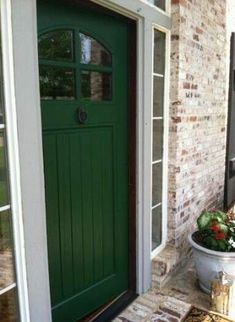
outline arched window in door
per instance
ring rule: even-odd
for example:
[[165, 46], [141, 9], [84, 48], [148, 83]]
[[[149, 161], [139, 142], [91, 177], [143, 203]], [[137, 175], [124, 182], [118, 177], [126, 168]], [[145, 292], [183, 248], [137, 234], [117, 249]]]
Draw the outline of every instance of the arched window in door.
[[74, 30], [65, 29], [50, 31], [41, 35], [39, 39], [40, 79], [40, 85], [41, 99], [46, 100], [71, 100], [82, 99], [92, 101], [108, 101], [112, 100], [112, 55], [99, 41], [87, 34]]

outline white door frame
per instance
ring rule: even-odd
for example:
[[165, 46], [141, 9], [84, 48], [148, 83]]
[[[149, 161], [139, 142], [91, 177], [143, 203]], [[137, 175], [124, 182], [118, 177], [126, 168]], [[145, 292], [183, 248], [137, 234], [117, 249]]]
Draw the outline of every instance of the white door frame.
[[[24, 229], [24, 239], [21, 244], [20, 250], [25, 257], [25, 263], [22, 274], [17, 276], [21, 281], [18, 285], [27, 285], [27, 289], [23, 288], [19, 290], [20, 297], [25, 297], [21, 304], [21, 312], [25, 311], [23, 306], [28, 304], [29, 310], [29, 317], [22, 314], [22, 321], [26, 322], [30, 321], [35, 322], [51, 322], [51, 313], [47, 250], [45, 201], [42, 146], [38, 64], [37, 43], [37, 21], [36, 0], [11, 0], [11, 5], [6, 6], [3, 15], [11, 16], [12, 46], [5, 47], [12, 59], [12, 71], [13, 79], [10, 84], [15, 97], [14, 106], [15, 120], [9, 119], [11, 128], [16, 126], [15, 121], [17, 121], [18, 145], [19, 154], [15, 150], [15, 160], [19, 160], [18, 176], [19, 176], [21, 203], [18, 207], [23, 211], [19, 213], [20, 219], [18, 224], [22, 234]], [[152, 98], [152, 41], [153, 25], [157, 24], [166, 29], [170, 29], [170, 17], [161, 10], [147, 4], [141, 0], [91, 0], [94, 2], [112, 10], [136, 20], [137, 24], [137, 157], [137, 285], [137, 293], [141, 293], [147, 290], [151, 284], [151, 171], [150, 167], [151, 161], [151, 120]], [[10, 0], [1, 0], [6, 3]], [[16, 197], [13, 192], [12, 199]], [[17, 274], [20, 269], [18, 264]], [[15, 228], [15, 234], [19, 233]], [[3, 42], [7, 41], [5, 36]], [[12, 108], [7, 104], [7, 108]], [[14, 160], [14, 151], [12, 155]]]
[[[137, 252], [136, 256], [137, 278], [137, 293], [141, 294], [147, 290], [151, 285], [151, 272], [152, 224], [151, 210], [152, 198], [152, 178], [151, 159], [152, 155], [151, 150], [153, 146], [149, 143], [152, 142], [152, 98], [153, 88], [152, 84], [153, 62], [153, 32], [156, 27], [168, 32], [167, 37], [167, 49], [170, 41], [169, 32], [171, 26], [170, 13], [170, 1], [166, 1], [167, 12], [166, 13], [152, 5], [151, 6], [142, 0], [133, 0], [129, 1], [123, 0], [91, 0], [91, 1], [135, 20], [137, 24], [137, 121], [136, 125], [137, 133], [137, 143], [136, 141], [137, 153], [136, 157], [137, 167], [136, 179], [137, 185], [136, 215], [137, 221]], [[165, 139], [167, 136], [168, 129], [167, 116], [168, 108], [166, 107], [164, 115], [164, 125], [166, 126]], [[163, 232], [164, 240], [159, 250], [163, 249], [166, 238], [166, 228]], [[166, 76], [169, 72], [169, 65], [166, 60]], [[168, 82], [165, 83], [165, 95], [169, 87]], [[166, 180], [163, 184], [164, 195], [166, 193]], [[165, 96], [165, 105], [168, 105], [167, 94]], [[166, 218], [163, 218], [163, 225], [166, 226]], [[166, 164], [163, 171], [166, 178]], [[164, 159], [168, 156], [165, 148]]]

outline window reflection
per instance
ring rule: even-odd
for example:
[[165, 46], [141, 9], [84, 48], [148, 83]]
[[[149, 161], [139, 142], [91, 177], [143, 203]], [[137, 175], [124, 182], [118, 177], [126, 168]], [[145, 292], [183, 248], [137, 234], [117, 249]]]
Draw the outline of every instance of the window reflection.
[[153, 206], [158, 204], [161, 203], [162, 199], [162, 162], [154, 164], [153, 163], [152, 176], [152, 204]]
[[158, 30], [155, 30], [154, 33], [154, 72], [159, 74], [164, 75], [165, 67], [165, 37], [166, 39], [165, 33], [162, 32]]
[[111, 56], [111, 54], [98, 42], [93, 38], [84, 34], [80, 33], [81, 49], [81, 63], [84, 64], [90, 64], [107, 66], [111, 66], [112, 61]]
[[111, 78], [111, 74], [109, 73], [95, 72], [86, 71], [82, 71], [81, 78], [81, 90], [82, 98], [91, 100], [92, 101], [108, 101], [112, 99], [112, 91]]
[[1, 295], [0, 300], [0, 321], [3, 322], [18, 322], [18, 312], [16, 304], [16, 298], [17, 296], [16, 291], [14, 288]]
[[12, 253], [11, 225], [10, 218], [11, 218], [9, 212], [5, 211], [6, 212], [0, 212], [0, 291], [5, 288], [14, 283], [13, 258]]
[[163, 143], [163, 121], [161, 120], [153, 120], [153, 157], [153, 161], [161, 160], [162, 159]]
[[[3, 91], [3, 81], [4, 80], [0, 79], [0, 124], [2, 124], [4, 120], [3, 117], [4, 102]], [[0, 64], [0, 75], [2, 75], [3, 74], [1, 62]]]
[[4, 138], [4, 134], [0, 132], [0, 207], [8, 204], [8, 198], [7, 179], [6, 168], [5, 159], [5, 155]]
[[160, 205], [152, 210], [152, 250], [153, 250], [161, 244], [162, 234], [162, 206]]
[[57, 30], [55, 31], [49, 32], [40, 36], [38, 42], [39, 59], [40, 58], [44, 59], [57, 60], [73, 60], [73, 31], [67, 30]]
[[153, 4], [159, 8], [163, 10], [167, 9], [165, 8], [166, 4], [166, 0], [146, 0], [150, 3]]
[[154, 76], [154, 86], [153, 91], [154, 89], [153, 96], [153, 116], [156, 117], [162, 117], [163, 115], [164, 94], [164, 81], [165, 81], [164, 77], [162, 77]]
[[52, 66], [46, 66], [40, 65], [40, 89], [41, 99], [46, 100], [71, 100], [75, 98], [75, 73], [73, 69], [67, 68], [63, 68]]

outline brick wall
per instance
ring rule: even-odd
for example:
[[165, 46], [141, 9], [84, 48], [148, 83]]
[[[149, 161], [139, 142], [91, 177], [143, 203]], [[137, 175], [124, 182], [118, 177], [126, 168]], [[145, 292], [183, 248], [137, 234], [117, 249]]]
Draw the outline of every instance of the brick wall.
[[226, 142], [226, 135], [228, 100], [230, 53], [230, 40], [231, 32], [235, 32], [235, 0], [172, 0], [171, 68], [170, 83], [169, 171], [168, 186], [169, 195], [168, 212], [168, 244], [158, 256], [152, 260], [152, 268], [153, 286], [161, 286], [167, 281], [174, 269], [180, 265], [184, 266], [187, 260], [189, 247], [187, 240], [188, 233], [195, 228], [196, 219], [202, 210], [223, 206]]
[[[226, 31], [227, 37], [227, 53], [228, 51], [227, 60], [227, 72], [229, 76], [230, 58], [230, 43], [231, 33], [234, 32], [235, 32], [235, 0], [228, 0], [226, 1], [227, 7], [227, 22], [226, 26], [227, 32]], [[227, 77], [227, 88], [229, 84], [229, 77]]]
[[187, 245], [186, 235], [194, 227], [196, 217], [206, 208], [220, 207], [223, 202], [225, 160], [226, 138], [227, 90], [227, 77], [226, 0], [172, 0], [172, 24], [170, 97], [169, 162], [169, 194], [168, 243], [181, 249]]

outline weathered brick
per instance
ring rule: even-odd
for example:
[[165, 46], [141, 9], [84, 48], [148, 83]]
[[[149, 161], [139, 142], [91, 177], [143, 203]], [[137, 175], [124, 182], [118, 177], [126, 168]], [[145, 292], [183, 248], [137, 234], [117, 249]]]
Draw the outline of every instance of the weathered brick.
[[201, 34], [203, 33], [203, 30], [201, 28], [197, 27], [196, 28], [196, 33]]
[[164, 307], [160, 306], [160, 309], [164, 312], [175, 317], [176, 317], [180, 318], [181, 316], [178, 312], [173, 310], [166, 307]]
[[168, 317], [168, 321], [171, 322], [179, 322], [179, 319], [172, 317]]
[[186, 89], [190, 89], [190, 83], [183, 83], [183, 88]]

